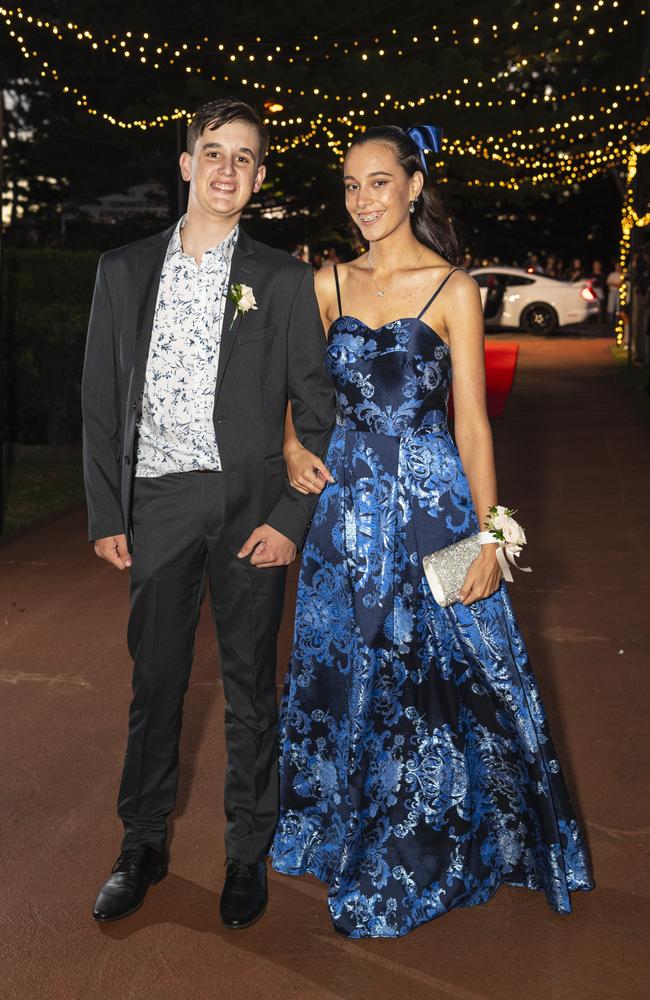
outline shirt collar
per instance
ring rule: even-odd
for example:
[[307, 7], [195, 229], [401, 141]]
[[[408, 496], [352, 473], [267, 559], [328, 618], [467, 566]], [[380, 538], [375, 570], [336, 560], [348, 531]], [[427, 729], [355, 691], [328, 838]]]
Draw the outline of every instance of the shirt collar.
[[[219, 243], [205, 251], [202, 260], [202, 267], [216, 262], [222, 256], [228, 264], [231, 262], [234, 250], [239, 234], [239, 224], [237, 224], [225, 238]], [[181, 238], [181, 230], [185, 224], [187, 216], [183, 215], [176, 225], [169, 243], [167, 254], [167, 259], [177, 255], [181, 257], [191, 256], [184, 253]]]

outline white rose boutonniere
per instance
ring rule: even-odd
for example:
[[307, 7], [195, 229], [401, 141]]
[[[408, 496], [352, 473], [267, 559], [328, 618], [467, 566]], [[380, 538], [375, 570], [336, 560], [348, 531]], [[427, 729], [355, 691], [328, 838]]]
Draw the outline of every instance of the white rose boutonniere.
[[508, 566], [508, 562], [525, 572], [531, 572], [530, 568], [517, 566], [516, 559], [521, 553], [522, 547], [526, 542], [526, 536], [524, 530], [513, 517], [516, 511], [500, 505], [489, 507], [489, 516], [485, 525], [486, 531], [479, 534], [482, 544], [498, 542], [499, 547], [497, 551], [497, 557], [505, 579], [512, 583], [513, 577]]
[[231, 325], [231, 328], [238, 313], [244, 316], [250, 309], [257, 310], [257, 306], [255, 296], [252, 287], [245, 284], [232, 284], [230, 290], [228, 298], [235, 303], [236, 310]]

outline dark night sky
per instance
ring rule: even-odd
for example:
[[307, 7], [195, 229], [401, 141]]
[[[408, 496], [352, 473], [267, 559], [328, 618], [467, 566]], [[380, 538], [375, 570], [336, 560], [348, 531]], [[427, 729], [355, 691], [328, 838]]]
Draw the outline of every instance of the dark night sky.
[[[387, 104], [371, 121], [430, 122], [443, 125], [448, 141], [484, 140], [489, 153], [487, 157], [447, 155], [439, 173], [442, 193], [461, 224], [467, 245], [477, 252], [512, 258], [531, 250], [614, 255], [620, 217], [620, 192], [613, 172], [578, 184], [525, 185], [518, 191], [469, 187], [468, 180], [497, 181], [526, 172], [496, 161], [497, 139], [519, 131], [536, 145], [542, 164], [553, 167], [557, 152], [598, 150], [612, 133], [594, 136], [593, 130], [617, 121], [640, 122], [648, 112], [647, 101], [624, 103], [607, 116], [616, 85], [636, 82], [647, 59], [647, 21], [635, 5], [605, 3], [598, 13], [574, 15], [575, 4], [561, 3], [555, 15], [551, 4], [538, 14], [531, 3], [506, 3], [493, 12], [483, 3], [402, 3], [310, 4], [248, 2], [238, 7], [162, 1], [154, 8], [138, 0], [128, 5], [91, 2], [39, 4], [29, 9], [45, 17], [75, 21], [99, 39], [131, 30], [132, 58], [116, 57], [101, 43], [97, 52], [62, 27], [63, 42], [22, 22], [19, 26], [27, 47], [39, 53], [26, 62], [4, 26], [0, 36], [0, 59], [7, 68], [5, 87], [22, 95], [26, 101], [24, 142], [10, 128], [5, 170], [18, 179], [31, 203], [42, 205], [29, 221], [47, 243], [60, 239], [59, 209], [147, 180], [161, 180], [169, 190], [170, 216], [176, 212], [176, 127], [143, 131], [115, 128], [77, 108], [61, 86], [77, 86], [94, 108], [127, 118], [152, 118], [177, 106], [193, 108], [214, 93], [228, 91], [258, 102], [280, 86], [284, 119], [301, 116], [306, 122], [321, 113], [333, 118], [332, 132], [345, 147], [348, 125], [335, 120], [351, 109], [372, 111], [388, 92], [404, 104], [404, 110]], [[336, 159], [324, 145], [315, 149], [313, 144], [269, 157], [271, 183], [264, 197], [271, 203], [289, 202], [310, 215], [272, 226], [276, 242], [347, 236]], [[540, 148], [539, 125], [548, 129], [574, 114], [595, 115], [578, 137], [575, 125], [565, 133], [577, 141]], [[155, 43], [193, 44], [209, 36], [201, 51], [154, 71]], [[48, 76], [36, 87], [24, 74], [44, 59], [58, 70], [58, 83]], [[457, 88], [461, 104], [453, 104], [455, 94], [411, 109], [407, 102]], [[101, 237], [72, 229], [66, 234], [73, 244], [94, 246]], [[277, 125], [271, 129], [279, 140], [301, 133], [300, 127]], [[140, 64], [134, 42], [146, 30], [146, 64]], [[203, 67], [204, 73], [185, 73], [184, 64]], [[235, 64], [228, 57], [228, 49], [238, 55]], [[607, 96], [591, 90], [605, 86]], [[377, 54], [385, 40], [386, 55]]]

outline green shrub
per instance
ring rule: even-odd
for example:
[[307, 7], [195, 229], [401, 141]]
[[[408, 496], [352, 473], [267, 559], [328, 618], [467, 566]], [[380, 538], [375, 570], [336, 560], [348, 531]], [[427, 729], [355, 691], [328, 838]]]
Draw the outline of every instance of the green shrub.
[[45, 443], [51, 445], [76, 444], [81, 438], [80, 385], [86, 331], [99, 253], [93, 251], [37, 250], [8, 250], [4, 264], [4, 322], [7, 333], [4, 384], [6, 388], [6, 421], [9, 439], [26, 444]]

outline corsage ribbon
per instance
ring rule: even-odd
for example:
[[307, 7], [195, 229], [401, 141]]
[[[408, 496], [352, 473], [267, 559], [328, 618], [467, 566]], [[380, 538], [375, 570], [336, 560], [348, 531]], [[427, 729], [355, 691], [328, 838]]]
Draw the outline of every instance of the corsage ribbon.
[[481, 531], [478, 536], [480, 544], [497, 544], [498, 546], [496, 553], [498, 562], [504, 578], [508, 582], [513, 582], [513, 577], [508, 563], [523, 572], [532, 572], [531, 567], [522, 567], [517, 564], [516, 560], [520, 555], [522, 550], [522, 546], [515, 543], [502, 541], [495, 537], [491, 531]]

